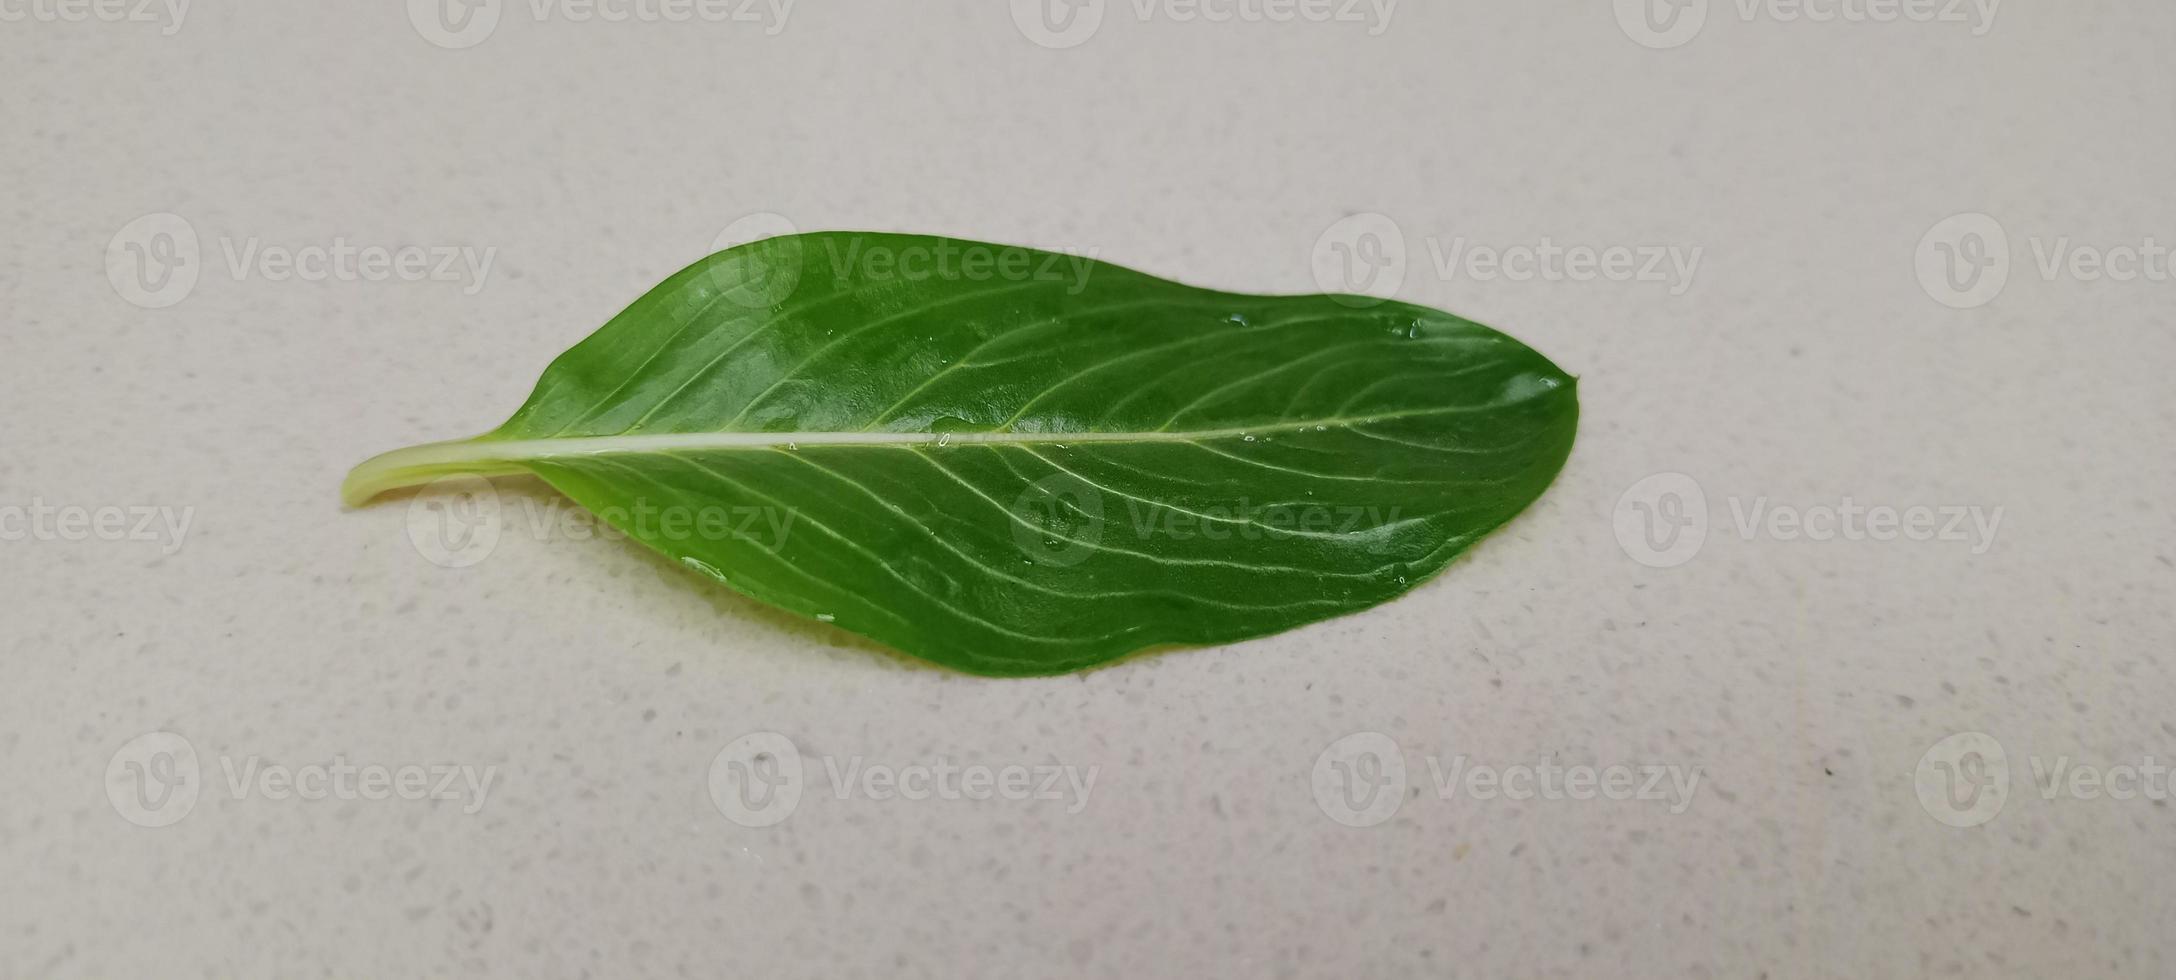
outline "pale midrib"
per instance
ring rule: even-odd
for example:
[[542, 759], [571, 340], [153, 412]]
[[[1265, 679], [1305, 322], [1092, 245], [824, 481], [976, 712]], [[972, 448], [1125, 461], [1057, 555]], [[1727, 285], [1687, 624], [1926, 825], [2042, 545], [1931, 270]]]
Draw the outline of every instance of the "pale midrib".
[[1366, 416], [1318, 418], [1252, 426], [1183, 431], [1091, 432], [761, 432], [680, 433], [563, 437], [514, 440], [476, 439], [424, 444], [379, 455], [354, 468], [343, 485], [343, 498], [352, 506], [384, 492], [456, 474], [489, 475], [518, 471], [520, 463], [576, 457], [774, 449], [816, 446], [881, 446], [1052, 445], [1128, 443], [1192, 443], [1337, 427], [1346, 428], [1413, 417], [1481, 411], [1501, 406], [1487, 404], [1410, 410]]

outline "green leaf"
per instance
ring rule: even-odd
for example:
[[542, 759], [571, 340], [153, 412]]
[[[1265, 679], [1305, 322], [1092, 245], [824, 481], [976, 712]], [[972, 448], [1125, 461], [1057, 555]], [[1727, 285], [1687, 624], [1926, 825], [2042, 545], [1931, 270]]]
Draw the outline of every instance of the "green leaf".
[[982, 675], [1037, 675], [1079, 670], [1150, 646], [1232, 642], [1363, 609], [1407, 592], [1539, 496], [1562, 466], [1574, 439], [1578, 409], [1573, 378], [1513, 338], [1442, 311], [1352, 296], [1248, 296], [1190, 287], [1082, 257], [928, 236], [820, 232], [766, 240], [715, 254], [674, 275], [550, 365], [526, 404], [489, 435], [391, 452], [358, 466], [343, 489], [349, 503], [447, 474], [532, 472], [631, 537], [742, 593], [865, 635], [919, 657]]

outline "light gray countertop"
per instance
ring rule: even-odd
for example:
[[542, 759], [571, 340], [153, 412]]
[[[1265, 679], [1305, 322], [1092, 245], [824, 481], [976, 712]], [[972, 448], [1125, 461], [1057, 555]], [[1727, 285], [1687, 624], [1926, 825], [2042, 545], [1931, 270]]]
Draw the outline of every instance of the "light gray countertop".
[[[1036, 21], [1035, 4], [603, 0], [610, 22], [567, 0], [478, 4], [466, 22], [413, 2], [150, 5], [135, 22], [62, 0], [4, 0], [1, 29], [0, 644], [0, 977], [249, 976], [2167, 977], [2176, 969], [2171, 515], [2176, 214], [2176, 9], [2166, 4], [1849, 4], [1852, 19], [1788, 19], [1795, 3], [1636, 3], [1282, 3], [1119, 0]], [[1402, 600], [1264, 640], [1136, 660], [1081, 676], [992, 682], [922, 666], [720, 590], [626, 541], [591, 538], [541, 483], [498, 483], [502, 533], [480, 562], [415, 544], [434, 497], [341, 509], [338, 480], [368, 454], [497, 425], [556, 354], [714, 242], [777, 226], [932, 232], [1081, 252], [1206, 286], [1311, 293], [1336, 246], [1361, 244], [1399, 296], [1501, 327], [1581, 376], [1582, 436], [1557, 484], [1526, 514]], [[713, 773], [765, 755], [798, 798], [715, 795]], [[1003, 780], [1018, 765], [1036, 789], [965, 799], [961, 780]], [[429, 271], [377, 262], [415, 248]]]

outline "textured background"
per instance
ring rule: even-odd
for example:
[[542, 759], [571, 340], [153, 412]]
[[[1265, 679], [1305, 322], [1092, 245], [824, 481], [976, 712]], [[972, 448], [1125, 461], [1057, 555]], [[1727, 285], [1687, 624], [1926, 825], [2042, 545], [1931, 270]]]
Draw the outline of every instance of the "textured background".
[[[71, 20], [55, 0], [7, 0], [0, 38], [5, 234], [0, 236], [0, 976], [993, 976], [2169, 976], [2176, 854], [2165, 771], [2126, 800], [2036, 785], [2033, 768], [2176, 763], [2171, 673], [2172, 281], [2042, 273], [2032, 250], [2175, 243], [2176, 7], [2004, 3], [1992, 23], [1793, 21], [1719, 0], [1652, 35], [1602, 1], [1398, 4], [1386, 22], [1181, 21], [1182, 6], [1111, 1], [1092, 35], [1041, 33], [1001, 3], [795, 2], [784, 22], [590, 22], [508, 1], [489, 35], [448, 35], [419, 3], [194, 4], [180, 23]], [[1316, 253], [1356, 226], [1404, 239], [1401, 296], [1503, 327], [1583, 377], [1583, 439], [1549, 495], [1435, 581], [1392, 605], [1258, 642], [1135, 661], [1078, 677], [994, 683], [913, 665], [714, 589], [628, 543], [527, 530], [555, 499], [532, 483], [500, 484], [507, 528], [485, 561], [442, 568], [412, 542], [413, 497], [344, 513], [334, 491], [347, 466], [381, 449], [488, 429], [520, 402], [545, 361], [757, 211], [805, 228], [895, 228], [1083, 251], [1203, 285], [1280, 293], [1317, 289]], [[1096, 766], [1086, 801], [838, 798], [828, 767]], [[250, 245], [348, 245], [496, 249], [482, 281], [291, 280], [229, 263]], [[2004, 508], [1992, 541], [1808, 540], [1733, 520], [1760, 501], [1797, 512], [1825, 505]], [[1468, 767], [1658, 765], [1701, 776], [1689, 800], [1504, 799], [1436, 788], [1461, 757]], [[261, 767], [458, 765], [495, 779], [483, 800], [304, 799], [227, 781], [253, 759]], [[1541, 243], [1701, 250], [1690, 282], [1438, 271], [1435, 252]], [[789, 738], [804, 765], [799, 805], [751, 828], [714, 803], [707, 774], [763, 731]], [[178, 542], [36, 524], [38, 507], [189, 513]], [[1985, 221], [1999, 221], [2012, 251], [2007, 286], [1948, 306], [1940, 260], [1989, 255]], [[1657, 554], [1642, 535], [1704, 528], [1704, 545]], [[1959, 732], [1985, 733], [1970, 756], [1934, 745]], [[1339, 793], [1390, 792], [1357, 818]]]

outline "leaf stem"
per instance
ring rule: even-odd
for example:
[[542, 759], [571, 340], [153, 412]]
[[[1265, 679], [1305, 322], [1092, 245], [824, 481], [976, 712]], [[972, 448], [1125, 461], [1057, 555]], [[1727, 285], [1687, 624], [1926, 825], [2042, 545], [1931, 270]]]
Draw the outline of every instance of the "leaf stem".
[[492, 451], [490, 442], [470, 439], [439, 442], [408, 447], [384, 453], [366, 460], [349, 472], [341, 487], [343, 504], [355, 508], [386, 491], [423, 484], [442, 477], [459, 474], [483, 477], [528, 472], [516, 462]]

